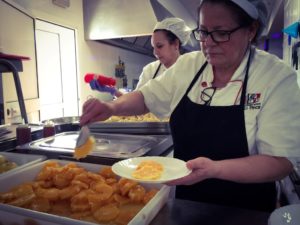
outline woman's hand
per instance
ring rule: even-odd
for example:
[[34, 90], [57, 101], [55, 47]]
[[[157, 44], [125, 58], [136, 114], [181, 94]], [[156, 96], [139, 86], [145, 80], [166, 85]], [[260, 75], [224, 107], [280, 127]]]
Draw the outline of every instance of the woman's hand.
[[106, 120], [107, 119], [112, 115], [113, 110], [111, 105], [110, 104], [110, 103], [105, 102], [101, 102], [100, 100], [93, 98], [91, 98], [86, 101], [83, 106], [82, 115], [80, 119], [80, 125], [82, 126], [93, 122]]
[[270, 182], [282, 179], [286, 176], [293, 170], [293, 166], [289, 160], [284, 157], [280, 157], [264, 155], [252, 155], [250, 156], [233, 159], [214, 161], [207, 158], [201, 157], [191, 160], [187, 162], [187, 167], [192, 170], [192, 173], [182, 178], [171, 181], [166, 184], [171, 185], [189, 185], [194, 184], [201, 181], [209, 178], [213, 178], [225, 180], [242, 183], [255, 183]]
[[191, 185], [206, 179], [215, 177], [217, 173], [218, 169], [217, 164], [216, 162], [208, 158], [202, 157], [200, 157], [195, 159], [187, 161], [186, 165], [187, 165], [188, 170], [189, 169], [193, 171], [188, 175], [182, 178], [177, 179], [166, 183], [168, 185]]

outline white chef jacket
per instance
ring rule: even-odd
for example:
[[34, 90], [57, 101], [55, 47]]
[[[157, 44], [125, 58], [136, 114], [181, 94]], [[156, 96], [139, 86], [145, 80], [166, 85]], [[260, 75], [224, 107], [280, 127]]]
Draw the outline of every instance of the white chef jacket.
[[[252, 60], [250, 66], [245, 105], [245, 118], [249, 155], [262, 154], [292, 158], [295, 157], [300, 157], [300, 92], [297, 82], [297, 76], [295, 71], [276, 56], [260, 50], [256, 49]], [[171, 67], [162, 75], [157, 79], [153, 79], [143, 86], [140, 90], [144, 96], [146, 106], [153, 113], [159, 117], [162, 115], [171, 114], [185, 93], [192, 80], [206, 60], [201, 51], [195, 51], [184, 55]], [[247, 61], [249, 53], [247, 53], [240, 65], [233, 75], [229, 83], [223, 88], [217, 89], [213, 97], [210, 105], [215, 106], [220, 106], [231, 105], [240, 103], [241, 91], [244, 79]], [[205, 85], [210, 86], [213, 79], [212, 65], [208, 64], [199, 79], [191, 90], [188, 95], [191, 101], [201, 104], [200, 94]]]
[[[137, 83], [136, 90], [143, 86], [146, 83], [150, 80], [152, 79], [160, 64], [160, 61], [158, 60], [155, 61], [148, 64], [144, 67], [142, 72], [139, 78], [139, 82]], [[160, 76], [166, 69], [166, 67], [162, 64], [159, 69], [158, 73], [157, 73], [156, 77]]]

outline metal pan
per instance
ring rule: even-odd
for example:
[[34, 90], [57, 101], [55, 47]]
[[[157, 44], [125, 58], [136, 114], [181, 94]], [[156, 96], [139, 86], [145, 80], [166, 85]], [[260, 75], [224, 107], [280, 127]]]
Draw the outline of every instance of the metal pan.
[[117, 133], [138, 134], [170, 134], [170, 130], [169, 123], [167, 122], [95, 122], [97, 123], [90, 124], [89, 127], [91, 131], [98, 132]]
[[[170, 136], [150, 136], [119, 134], [100, 133], [96, 133], [90, 132], [94, 137], [96, 141], [95, 149], [88, 155], [102, 157], [123, 159], [126, 158], [142, 156], [146, 154], [150, 151], [154, 149], [158, 144], [162, 144], [164, 142], [170, 142]], [[66, 132], [58, 134], [52, 137], [40, 139], [24, 145], [18, 146], [18, 150], [19, 149], [43, 152], [47, 155], [47, 153], [52, 154], [62, 154], [73, 155], [74, 150], [79, 133], [78, 130], [74, 132]]]

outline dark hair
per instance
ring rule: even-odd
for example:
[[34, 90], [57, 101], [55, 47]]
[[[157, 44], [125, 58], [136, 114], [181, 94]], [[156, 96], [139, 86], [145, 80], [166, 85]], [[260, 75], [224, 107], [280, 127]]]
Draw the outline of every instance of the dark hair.
[[175, 44], [176, 42], [176, 40], [178, 40], [179, 46], [179, 50], [180, 54], [183, 54], [187, 52], [187, 50], [185, 50], [182, 46], [182, 44], [180, 40], [175, 34], [168, 30], [164, 29], [157, 29], [153, 31], [155, 32], [154, 33], [158, 31], [160, 31], [164, 33], [167, 38], [169, 44], [172, 45], [170, 44]]
[[182, 44], [181, 41], [179, 39], [175, 34], [168, 30], [162, 29], [157, 29], [153, 32], [161, 31], [164, 32], [168, 40], [169, 44], [174, 44], [176, 41], [177, 39], [179, 42], [179, 48]]
[[[241, 8], [233, 2], [228, 0], [202, 0], [198, 8], [198, 23], [199, 25], [199, 21], [200, 11], [204, 3], [220, 4], [229, 9], [232, 13], [232, 15], [239, 24], [241, 26], [248, 27], [252, 25], [256, 20], [251, 17]], [[257, 33], [256, 35], [252, 41], [253, 42], [255, 43], [257, 40]]]

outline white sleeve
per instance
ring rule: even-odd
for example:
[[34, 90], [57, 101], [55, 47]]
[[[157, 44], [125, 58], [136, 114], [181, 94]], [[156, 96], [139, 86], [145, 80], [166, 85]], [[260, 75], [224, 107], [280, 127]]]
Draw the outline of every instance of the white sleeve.
[[170, 107], [172, 96], [173, 89], [174, 85], [171, 83], [173, 83], [173, 79], [171, 79], [175, 76], [169, 75], [167, 76], [160, 76], [155, 79], [152, 79], [143, 86], [142, 86], [140, 90], [143, 94], [145, 98], [145, 103], [149, 110], [153, 113], [158, 117], [161, 118], [165, 118], [169, 116], [170, 116], [171, 111]]
[[142, 72], [139, 77], [139, 80], [135, 89], [136, 90], [137, 90], [145, 84], [149, 79], [149, 74], [147, 74], [147, 69], [144, 67]]
[[262, 109], [257, 118], [258, 126], [256, 140], [258, 151], [262, 154], [264, 154], [287, 157], [300, 157], [300, 92], [296, 78], [296, 73], [289, 71], [288, 70], [289, 75], [279, 81], [274, 82], [276, 79], [278, 74], [273, 74], [274, 79], [273, 81], [274, 85], [271, 84], [266, 91], [267, 95], [262, 106]]
[[160, 118], [163, 118], [170, 115], [177, 105], [182, 98], [195, 75], [199, 69], [203, 65], [205, 58], [201, 52], [190, 52], [192, 53], [187, 53], [179, 58], [176, 62], [162, 74], [156, 78], [152, 79], [143, 86], [140, 90], [143, 93], [146, 106], [147, 106], [150, 111]]
[[156, 70], [160, 63], [159, 61], [155, 61], [148, 64], [144, 67], [142, 72], [139, 77], [139, 81], [138, 82], [135, 90], [137, 90], [141, 88], [144, 85], [150, 80], [152, 79]]

